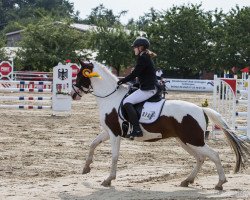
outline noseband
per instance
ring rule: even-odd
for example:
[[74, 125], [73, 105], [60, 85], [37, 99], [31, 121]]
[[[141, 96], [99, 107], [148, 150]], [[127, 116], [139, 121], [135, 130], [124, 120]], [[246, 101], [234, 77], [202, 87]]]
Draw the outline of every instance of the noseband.
[[91, 91], [92, 87], [90, 88], [86, 91], [80, 86], [77, 86], [76, 84], [72, 86], [73, 90], [74, 90], [75, 94], [81, 97], [83, 96], [74, 88], [76, 87], [80, 89], [78, 90], [80, 90], [86, 94], [93, 92]]

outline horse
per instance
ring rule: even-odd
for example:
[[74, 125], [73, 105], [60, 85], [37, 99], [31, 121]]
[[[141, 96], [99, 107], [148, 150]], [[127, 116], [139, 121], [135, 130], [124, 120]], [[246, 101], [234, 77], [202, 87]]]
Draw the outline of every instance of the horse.
[[[233, 132], [220, 114], [214, 110], [206, 107], [201, 107], [189, 102], [178, 100], [166, 100], [160, 115], [156, 121], [149, 124], [141, 123], [140, 125], [143, 131], [143, 137], [136, 139], [140, 141], [156, 141], [173, 137], [180, 143], [181, 147], [196, 159], [196, 164], [189, 176], [180, 183], [180, 186], [187, 187], [192, 184], [206, 158], [208, 158], [215, 164], [219, 178], [218, 182], [215, 186], [215, 190], [223, 190], [223, 185], [227, 180], [220, 159], [219, 154], [206, 144], [205, 137], [206, 125], [206, 116], [223, 131], [236, 156], [236, 162], [234, 172], [238, 172], [244, 165], [250, 155], [249, 144], [242, 140]], [[83, 174], [89, 173], [91, 169], [90, 166], [94, 155], [94, 151], [97, 146], [103, 142], [109, 139], [111, 143], [112, 161], [110, 174], [101, 184], [107, 187], [111, 185], [111, 181], [116, 179], [117, 165], [119, 154], [121, 137], [123, 136], [122, 124], [123, 120], [119, 113], [119, 108], [123, 97], [127, 94], [129, 89], [127, 85], [123, 85], [117, 86], [118, 77], [113, 74], [107, 67], [95, 61], [91, 61], [86, 62], [79, 60], [81, 68], [77, 75], [76, 82], [73, 86], [71, 93], [73, 100], [80, 100], [84, 93], [92, 93], [96, 98], [99, 110], [100, 120], [102, 131], [93, 141], [90, 146], [89, 152], [83, 170]]]

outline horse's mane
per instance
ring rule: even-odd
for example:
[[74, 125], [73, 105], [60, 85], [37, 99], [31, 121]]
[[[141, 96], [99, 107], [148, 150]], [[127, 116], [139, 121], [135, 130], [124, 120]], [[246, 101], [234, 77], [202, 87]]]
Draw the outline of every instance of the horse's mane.
[[[111, 90], [106, 88], [108, 87], [114, 88], [114, 86], [117, 86], [117, 81], [119, 80], [117, 76], [114, 74], [112, 72], [108, 67], [98, 62], [94, 61], [93, 60], [94, 67], [94, 71], [97, 71], [102, 78], [106, 80], [105, 85], [108, 86], [104, 88], [107, 89], [107, 92], [111, 92], [109, 91]], [[126, 85], [120, 85], [120, 90], [125, 91], [129, 90], [128, 89], [128, 86]]]
[[107, 73], [109, 77], [113, 79], [112, 80], [116, 81], [117, 82], [118, 81], [118, 77], [114, 74], [112, 72], [108, 67], [103, 64], [99, 63], [100, 62], [95, 61], [96, 64], [98, 64], [100, 70], [101, 68], [102, 72], [103, 70], [106, 75]]

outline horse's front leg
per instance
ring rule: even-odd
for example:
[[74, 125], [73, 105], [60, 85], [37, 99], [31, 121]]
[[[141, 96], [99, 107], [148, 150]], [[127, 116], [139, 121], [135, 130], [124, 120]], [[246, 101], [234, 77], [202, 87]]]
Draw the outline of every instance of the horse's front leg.
[[86, 160], [83, 170], [83, 174], [89, 173], [91, 169], [90, 166], [90, 165], [93, 161], [93, 157], [95, 148], [100, 144], [105, 141], [109, 139], [109, 135], [107, 131], [103, 130], [92, 142], [90, 145], [89, 153]]
[[112, 162], [111, 169], [109, 177], [102, 182], [102, 185], [106, 187], [111, 186], [111, 181], [115, 179], [116, 179], [117, 164], [119, 155], [120, 146], [120, 142], [121, 138], [120, 136], [115, 136], [111, 131], [110, 135], [110, 139], [112, 151]]

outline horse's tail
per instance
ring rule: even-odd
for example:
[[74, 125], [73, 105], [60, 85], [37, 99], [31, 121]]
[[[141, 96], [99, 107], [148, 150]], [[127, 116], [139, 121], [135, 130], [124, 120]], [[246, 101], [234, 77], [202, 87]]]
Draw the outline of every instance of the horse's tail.
[[241, 167], [244, 167], [244, 163], [248, 160], [248, 156], [250, 156], [250, 144], [238, 137], [230, 128], [226, 122], [220, 114], [214, 110], [209, 108], [206, 108], [202, 107], [202, 108], [205, 113], [214, 124], [215, 124], [222, 130], [226, 137], [230, 145], [233, 149], [236, 156], [236, 164], [234, 170], [235, 173], [239, 171]]

